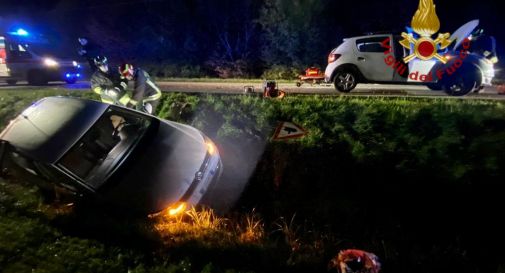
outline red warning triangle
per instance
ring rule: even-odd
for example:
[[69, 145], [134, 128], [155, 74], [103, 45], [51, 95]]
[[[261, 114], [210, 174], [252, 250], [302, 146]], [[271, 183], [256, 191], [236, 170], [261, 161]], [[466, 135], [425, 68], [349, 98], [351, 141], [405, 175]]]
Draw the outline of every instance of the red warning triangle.
[[295, 124], [291, 122], [281, 122], [276, 129], [273, 138], [275, 140], [298, 138], [302, 137], [307, 134], [306, 133], [305, 129], [304, 129], [299, 125]]

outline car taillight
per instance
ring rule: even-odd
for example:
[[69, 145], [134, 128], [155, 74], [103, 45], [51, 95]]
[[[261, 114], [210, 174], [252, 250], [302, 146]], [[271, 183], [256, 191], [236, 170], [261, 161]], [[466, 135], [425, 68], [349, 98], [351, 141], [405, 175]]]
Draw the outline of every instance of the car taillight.
[[328, 63], [331, 63], [337, 60], [341, 55], [341, 54], [330, 53], [328, 57]]

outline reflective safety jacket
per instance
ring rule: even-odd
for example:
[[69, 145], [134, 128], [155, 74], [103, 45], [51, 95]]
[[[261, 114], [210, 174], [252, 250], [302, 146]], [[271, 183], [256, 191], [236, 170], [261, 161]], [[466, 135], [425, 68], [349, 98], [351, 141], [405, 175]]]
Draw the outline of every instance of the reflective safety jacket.
[[[135, 81], [134, 86], [134, 90], [132, 96], [132, 100], [131, 104], [135, 105], [138, 110], [144, 106], [142, 104], [158, 100], [161, 98], [161, 91], [159, 88], [150, 77], [148, 73], [140, 68], [136, 68], [134, 74], [133, 80]], [[139, 103], [136, 102], [143, 102]]]
[[102, 102], [112, 104], [116, 104], [120, 105], [125, 106], [129, 103], [134, 105], [138, 104], [132, 100], [126, 91], [127, 85], [126, 81], [119, 78], [119, 76], [115, 78], [110, 73], [105, 73], [98, 69], [93, 74], [91, 78], [91, 88], [94, 93], [100, 95]]

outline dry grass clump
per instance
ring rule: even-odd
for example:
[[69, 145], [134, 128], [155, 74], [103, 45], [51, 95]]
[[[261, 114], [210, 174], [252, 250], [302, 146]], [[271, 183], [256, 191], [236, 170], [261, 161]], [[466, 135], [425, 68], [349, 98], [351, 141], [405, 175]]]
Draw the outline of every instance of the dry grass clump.
[[207, 245], [235, 246], [239, 244], [261, 244], [264, 238], [265, 233], [263, 223], [259, 216], [253, 212], [238, 219], [230, 219], [219, 216], [210, 208], [197, 208], [193, 207], [181, 214], [176, 216], [170, 216], [166, 214], [162, 214], [153, 218], [155, 222], [154, 227], [156, 231], [160, 234], [166, 244], [171, 244], [186, 243], [191, 241], [195, 241]]

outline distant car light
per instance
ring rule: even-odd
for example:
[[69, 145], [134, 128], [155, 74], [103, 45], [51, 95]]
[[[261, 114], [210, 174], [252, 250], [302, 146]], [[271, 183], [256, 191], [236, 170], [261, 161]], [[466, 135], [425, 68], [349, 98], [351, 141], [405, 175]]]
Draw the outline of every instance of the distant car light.
[[167, 208], [167, 214], [172, 217], [179, 215], [185, 212], [187, 207], [187, 203], [183, 202], [178, 202], [172, 205]]
[[492, 77], [494, 77], [496, 72], [496, 68], [495, 70], [493, 66], [492, 66], [490, 67], [485, 71], [487, 76]]
[[45, 60], [44, 58], [44, 64], [47, 66], [51, 67], [58, 66], [58, 62], [50, 58], [46, 58]]
[[78, 67], [78, 63], [76, 61], [72, 61], [72, 64], [74, 67]]

